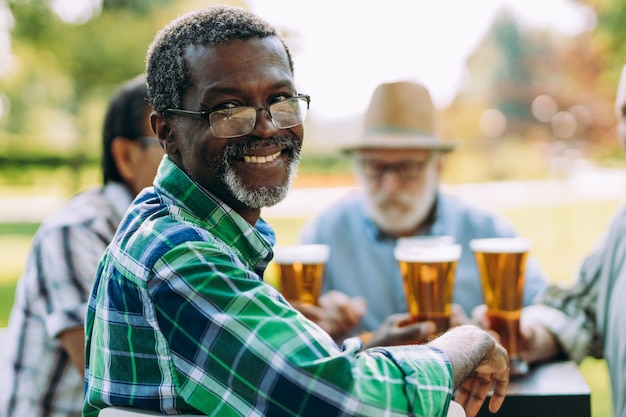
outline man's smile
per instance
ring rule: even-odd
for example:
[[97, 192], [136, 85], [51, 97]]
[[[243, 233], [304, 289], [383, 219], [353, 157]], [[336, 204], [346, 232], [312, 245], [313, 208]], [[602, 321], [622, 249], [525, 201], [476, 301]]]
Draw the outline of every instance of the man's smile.
[[280, 156], [281, 152], [282, 151], [279, 151], [272, 154], [265, 156], [248, 155], [244, 155], [243, 159], [245, 163], [263, 163], [270, 162], [274, 160]]

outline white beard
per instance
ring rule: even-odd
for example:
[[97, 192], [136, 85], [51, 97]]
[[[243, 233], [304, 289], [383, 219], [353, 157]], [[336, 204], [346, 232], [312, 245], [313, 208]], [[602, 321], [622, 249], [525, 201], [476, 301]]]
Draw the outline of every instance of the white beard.
[[400, 235], [414, 230], [425, 221], [431, 210], [435, 201], [438, 184], [437, 174], [432, 172], [426, 172], [427, 177], [420, 195], [411, 194], [405, 191], [401, 191], [390, 196], [382, 191], [371, 193], [370, 198], [366, 200], [365, 210], [368, 215], [377, 225], [382, 231], [394, 235]]

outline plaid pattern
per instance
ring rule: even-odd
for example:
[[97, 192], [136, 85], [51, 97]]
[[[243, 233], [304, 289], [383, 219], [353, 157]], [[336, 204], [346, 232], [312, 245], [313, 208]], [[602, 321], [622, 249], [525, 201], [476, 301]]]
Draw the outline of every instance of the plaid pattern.
[[103, 187], [86, 190], [75, 196], [43, 223], [35, 235], [24, 272], [18, 283], [15, 301], [12, 309], [6, 338], [0, 340], [6, 353], [0, 357], [0, 416], [5, 417], [77, 417], [81, 415], [84, 391], [84, 380], [59, 342], [58, 336], [65, 331], [82, 327], [92, 284], [100, 260], [132, 198], [127, 189], [121, 184], [111, 183]]
[[452, 378], [450, 365], [442, 353], [426, 346], [396, 347], [359, 352], [361, 345], [358, 339], [349, 339], [341, 350], [324, 331], [292, 308], [274, 288], [262, 281], [262, 274], [272, 255], [270, 228], [261, 219], [255, 229], [229, 208], [192, 182], [175, 164], [165, 158], [156, 177], [154, 190], [140, 194], [130, 208], [100, 265], [89, 305], [86, 324], [87, 347], [86, 351], [87, 381], [84, 416], [96, 416], [100, 409], [112, 404], [159, 411], [166, 414], [191, 413], [219, 416], [437, 416], [443, 414], [452, 395]]
[[613, 417], [626, 417], [626, 339], [623, 332], [626, 327], [626, 317], [624, 303], [626, 296], [626, 206], [622, 206], [616, 214], [606, 232], [582, 263], [574, 285], [568, 288], [553, 286], [548, 289], [538, 304], [525, 309], [522, 316], [524, 320], [540, 323], [551, 331], [557, 338], [562, 349], [575, 361], [581, 361], [585, 356], [602, 357], [606, 359], [610, 374], [613, 402]]

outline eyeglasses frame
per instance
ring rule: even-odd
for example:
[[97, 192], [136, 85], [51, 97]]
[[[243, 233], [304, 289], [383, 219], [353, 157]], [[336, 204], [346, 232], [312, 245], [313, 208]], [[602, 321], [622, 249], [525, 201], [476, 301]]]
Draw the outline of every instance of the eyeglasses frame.
[[[394, 163], [382, 163], [383, 167], [379, 175], [367, 175], [366, 170], [365, 163], [372, 162], [365, 158], [360, 157], [356, 158], [357, 166], [362, 175], [370, 181], [381, 181], [389, 170], [403, 182], [416, 180], [422, 176], [424, 172], [434, 159], [437, 152], [433, 152], [423, 161], [417, 161], [405, 160]], [[416, 176], [408, 176], [402, 175], [398, 167], [400, 164], [409, 162], [415, 165], [422, 164]]]
[[[215, 112], [221, 110], [207, 111], [194, 111], [182, 109], [177, 109], [167, 108], [166, 112], [181, 116], [201, 119], [205, 119], [210, 128], [211, 127], [210, 120], [210, 115]], [[305, 99], [307, 106], [307, 111], [309, 110], [310, 102], [310, 96], [306, 94], [295, 94], [297, 95], [288, 98], [285, 100], [292, 99]], [[281, 102], [277, 102], [271, 104], [266, 107], [259, 108], [252, 106], [238, 106], [240, 107], [255, 108], [257, 111], [262, 109], [266, 111], [272, 121], [273, 121], [269, 109], [272, 105]], [[232, 138], [242, 136], [246, 134], [241, 135], [231, 136], [223, 137], [225, 136], [218, 136], [211, 130], [214, 136], [221, 138]], [[285, 129], [298, 125], [296, 125], [285, 127]], [[256, 126], [256, 119], [255, 124]]]

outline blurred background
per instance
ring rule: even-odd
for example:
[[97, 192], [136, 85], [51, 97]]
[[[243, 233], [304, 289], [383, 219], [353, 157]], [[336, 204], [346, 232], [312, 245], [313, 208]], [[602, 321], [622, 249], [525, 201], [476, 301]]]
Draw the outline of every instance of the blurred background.
[[[469, 196], [507, 215], [522, 234], [534, 239], [533, 251], [556, 283], [568, 284], [582, 258], [607, 225], [626, 188], [624, 153], [616, 138], [615, 91], [621, 69], [626, 60], [626, 2], [619, 0], [406, 0], [364, 1], [354, 0], [241, 0], [223, 2], [251, 9], [278, 26], [287, 37], [294, 56], [298, 89], [312, 97], [300, 174], [288, 199], [265, 213], [277, 230], [279, 243], [293, 243], [303, 222], [354, 186], [348, 161], [337, 151], [341, 144], [359, 134], [364, 112], [375, 87], [382, 82], [407, 79], [425, 83], [440, 111], [440, 136], [461, 142], [459, 149], [449, 155], [443, 181], [450, 190]], [[16, 285], [33, 235], [41, 220], [78, 191], [101, 182], [99, 164], [101, 127], [105, 108], [112, 91], [121, 82], [143, 72], [146, 49], [158, 30], [181, 13], [216, 2], [187, 0], [0, 0], [0, 326], [6, 325]], [[610, 415], [604, 362], [588, 359], [581, 366], [593, 389], [594, 417]]]

